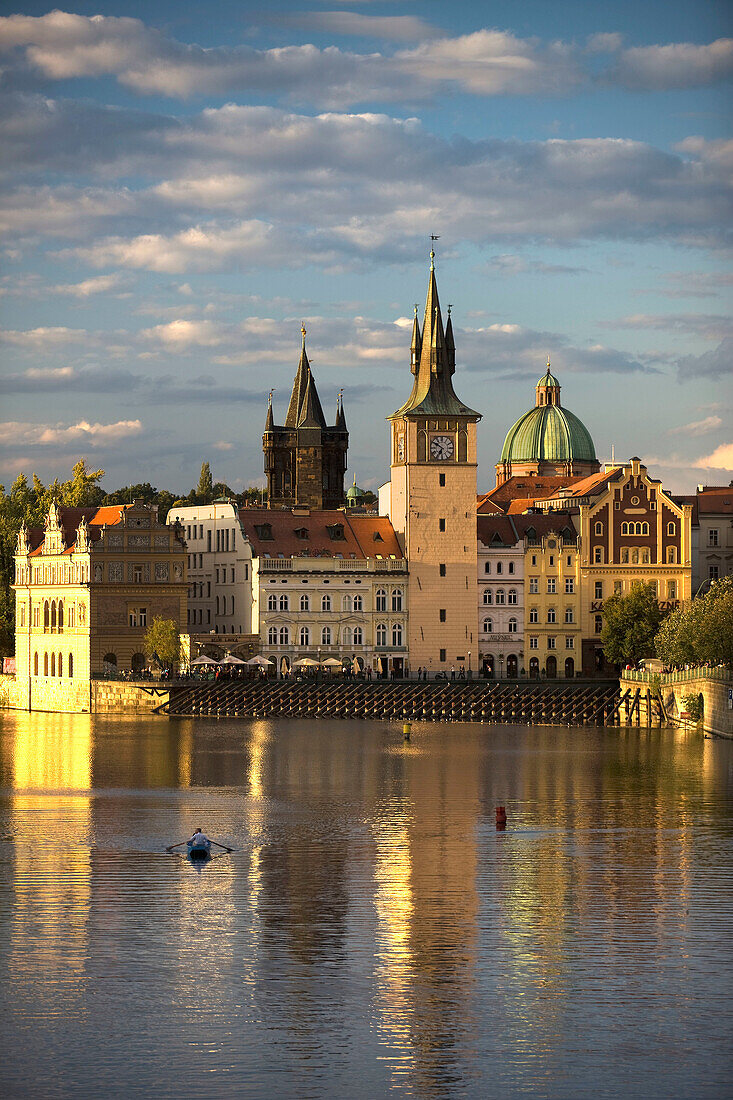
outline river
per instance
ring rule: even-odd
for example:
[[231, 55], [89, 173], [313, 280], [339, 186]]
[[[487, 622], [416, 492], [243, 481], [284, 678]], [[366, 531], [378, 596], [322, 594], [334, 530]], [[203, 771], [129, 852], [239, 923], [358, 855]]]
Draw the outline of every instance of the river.
[[[0, 993], [3, 1009], [3, 1090], [10, 1097], [315, 1097], [511, 1098], [720, 1097], [728, 1092], [732, 1071], [730, 1021], [733, 872], [733, 743], [670, 730], [414, 724], [411, 743], [403, 743], [401, 725], [370, 722], [171, 720], [4, 712], [0, 721]], [[199, 868], [164, 849], [199, 826], [235, 850]], [[495, 828], [495, 805], [508, 809], [507, 831]]]

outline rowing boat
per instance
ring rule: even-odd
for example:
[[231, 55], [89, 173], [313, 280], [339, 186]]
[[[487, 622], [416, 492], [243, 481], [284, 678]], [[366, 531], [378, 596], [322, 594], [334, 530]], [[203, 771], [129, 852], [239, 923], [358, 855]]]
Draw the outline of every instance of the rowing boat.
[[195, 842], [187, 841], [187, 853], [190, 859], [195, 860], [205, 860], [211, 858], [211, 851], [210, 853], [211, 843], [209, 840]]

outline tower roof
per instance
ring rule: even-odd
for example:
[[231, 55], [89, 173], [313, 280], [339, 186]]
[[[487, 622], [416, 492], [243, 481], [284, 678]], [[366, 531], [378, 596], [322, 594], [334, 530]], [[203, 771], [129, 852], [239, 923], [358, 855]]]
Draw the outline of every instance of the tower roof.
[[559, 398], [560, 383], [550, 372], [548, 363], [547, 371], [537, 384], [536, 390], [557, 389], [552, 402], [540, 403], [539, 391], [536, 406], [519, 418], [506, 435], [501, 455], [501, 462], [538, 462], [597, 461], [593, 441], [586, 427], [571, 411], [561, 406]]
[[302, 344], [301, 353], [285, 421], [285, 427], [294, 428], [306, 426], [326, 428], [325, 418], [310, 367], [305, 345], [306, 331], [304, 325], [301, 330], [302, 334]]
[[454, 392], [452, 380], [454, 369], [454, 349], [451, 319], [446, 337], [443, 324], [435, 274], [434, 251], [431, 251], [431, 261], [423, 327], [421, 334], [416, 316], [413, 328], [412, 344], [414, 381], [412, 391], [408, 399], [392, 416], [396, 417], [412, 413], [432, 415], [456, 415], [480, 419], [480, 414], [463, 404]]

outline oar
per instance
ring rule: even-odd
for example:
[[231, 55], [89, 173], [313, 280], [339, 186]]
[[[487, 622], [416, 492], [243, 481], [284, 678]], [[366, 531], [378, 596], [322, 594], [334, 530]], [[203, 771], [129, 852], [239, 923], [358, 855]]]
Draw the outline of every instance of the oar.
[[177, 847], [187, 843], [187, 839], [183, 841], [179, 842], [176, 844], [169, 846], [166, 847], [166, 851], [170, 852]]
[[211, 840], [210, 843], [215, 844], [219, 847], [230, 853], [234, 851], [235, 850], [231, 848], [221, 844], [218, 842]]

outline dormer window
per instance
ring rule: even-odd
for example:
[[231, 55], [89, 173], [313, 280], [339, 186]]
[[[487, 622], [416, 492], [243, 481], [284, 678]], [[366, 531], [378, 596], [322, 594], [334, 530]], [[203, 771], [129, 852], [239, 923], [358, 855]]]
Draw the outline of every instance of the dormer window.
[[255, 525], [255, 530], [258, 538], [262, 541], [273, 541], [272, 527], [270, 523], [264, 523]]
[[309, 533], [308, 528], [302, 527], [295, 529], [295, 535], [297, 539], [303, 540], [307, 540], [309, 537]]
[[384, 542], [383, 538], [379, 532], [375, 531], [373, 534], [373, 541], [378, 542], [376, 541]]
[[327, 525], [327, 530], [332, 541], [345, 541], [345, 537], [343, 524], [337, 523]]

